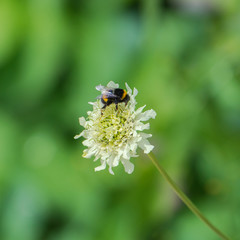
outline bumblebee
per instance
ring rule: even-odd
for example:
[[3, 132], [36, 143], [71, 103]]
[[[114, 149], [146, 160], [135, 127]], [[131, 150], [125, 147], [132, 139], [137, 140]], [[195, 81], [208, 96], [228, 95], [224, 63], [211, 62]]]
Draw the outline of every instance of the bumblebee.
[[124, 102], [126, 106], [130, 99], [130, 98], [126, 91], [126, 90], [119, 88], [111, 88], [100, 85], [95, 88], [102, 93], [101, 95], [97, 97], [97, 99], [101, 99], [101, 102], [105, 105], [101, 108], [104, 109], [113, 103], [116, 105], [116, 110], [118, 110], [118, 103]]

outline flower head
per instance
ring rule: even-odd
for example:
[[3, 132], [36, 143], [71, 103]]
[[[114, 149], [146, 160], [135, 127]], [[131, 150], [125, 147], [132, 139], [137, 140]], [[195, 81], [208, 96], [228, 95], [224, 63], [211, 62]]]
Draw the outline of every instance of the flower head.
[[[142, 121], [146, 121], [156, 116], [156, 112], [153, 109], [143, 112], [144, 106], [135, 110], [136, 102], [135, 98], [138, 92], [134, 87], [133, 93], [127, 83], [126, 84], [127, 92], [130, 98], [128, 104], [122, 103], [118, 103], [118, 111], [114, 103], [108, 106], [103, 110], [100, 108], [104, 107], [99, 99], [95, 102], [89, 102], [93, 106], [93, 110], [88, 112], [88, 118], [80, 117], [79, 120], [80, 125], [85, 128], [80, 134], [75, 136], [74, 138], [84, 137], [83, 145], [87, 147], [83, 153], [83, 157], [88, 158], [95, 156], [95, 160], [96, 162], [99, 158], [102, 164], [94, 169], [97, 171], [105, 169], [108, 164], [109, 168], [109, 173], [114, 174], [111, 167], [117, 167], [120, 161], [123, 165], [127, 173], [132, 173], [134, 169], [134, 165], [130, 162], [130, 158], [138, 156], [136, 152], [137, 148], [139, 147], [144, 150], [144, 153], [148, 153], [155, 147], [146, 139], [153, 135], [144, 133], [142, 131], [150, 128], [149, 123], [142, 123]], [[106, 87], [117, 88], [120, 86], [111, 81]]]

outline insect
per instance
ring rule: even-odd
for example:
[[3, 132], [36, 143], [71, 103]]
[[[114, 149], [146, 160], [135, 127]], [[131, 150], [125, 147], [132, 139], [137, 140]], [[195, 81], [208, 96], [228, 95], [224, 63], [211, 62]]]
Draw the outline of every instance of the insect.
[[130, 99], [129, 95], [127, 94], [126, 90], [119, 88], [111, 88], [100, 85], [99, 84], [96, 88], [99, 92], [100, 90], [102, 94], [96, 98], [101, 99], [101, 102], [105, 105], [101, 108], [104, 109], [108, 106], [113, 103], [116, 105], [116, 110], [118, 110], [118, 103], [125, 102], [125, 105], [127, 105], [127, 104]]

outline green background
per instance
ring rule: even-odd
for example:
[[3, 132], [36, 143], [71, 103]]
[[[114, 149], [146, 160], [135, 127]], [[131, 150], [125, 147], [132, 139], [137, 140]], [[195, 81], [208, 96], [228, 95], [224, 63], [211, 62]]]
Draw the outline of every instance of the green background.
[[85, 0], [0, 0], [0, 239], [5, 240], [181, 240], [215, 240], [220, 239], [188, 210], [175, 195], [147, 157], [140, 150], [138, 158], [131, 159], [136, 168], [131, 176], [124, 172], [123, 166], [114, 168], [115, 176], [110, 175], [107, 170], [95, 173], [94, 168], [100, 164], [81, 157], [83, 149], [81, 141], [72, 138], [82, 130], [77, 117], [84, 116], [91, 108], [88, 102], [93, 101], [99, 93], [94, 89], [97, 84], [105, 85], [111, 80], [118, 83], [123, 88], [125, 82], [138, 89], [138, 107], [147, 104], [146, 109], [155, 109], [158, 118], [150, 120], [152, 137], [150, 141], [155, 146], [154, 151], [161, 164], [178, 184], [209, 219], [224, 232], [236, 239], [240, 239], [240, 50], [240, 1], [189, 0], [141, 0]]

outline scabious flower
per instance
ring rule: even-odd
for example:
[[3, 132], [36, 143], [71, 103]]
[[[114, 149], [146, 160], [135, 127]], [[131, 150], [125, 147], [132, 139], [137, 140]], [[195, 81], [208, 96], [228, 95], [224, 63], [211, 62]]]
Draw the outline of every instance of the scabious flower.
[[[122, 163], [127, 173], [131, 174], [134, 169], [134, 165], [130, 161], [130, 157], [137, 157], [137, 148], [139, 147], [144, 150], [144, 153], [148, 154], [154, 147], [147, 139], [153, 135], [144, 133], [142, 131], [150, 128], [149, 123], [141, 123], [157, 116], [156, 113], [153, 109], [143, 112], [146, 105], [135, 110], [136, 102], [135, 98], [138, 92], [134, 87], [133, 93], [131, 89], [126, 82], [126, 88], [130, 99], [127, 105], [125, 107], [125, 103], [119, 103], [117, 111], [115, 104], [111, 104], [101, 111], [102, 106], [103, 106], [100, 100], [88, 103], [94, 106], [92, 111], [87, 112], [88, 118], [80, 117], [79, 120], [80, 125], [85, 128], [80, 134], [73, 137], [76, 139], [84, 137], [83, 145], [87, 147], [83, 153], [83, 157], [88, 158], [95, 156], [94, 162], [100, 159], [101, 165], [95, 168], [95, 171], [99, 171], [105, 169], [108, 164], [109, 167], [109, 173], [114, 174], [111, 168], [118, 166], [120, 161]], [[117, 88], [120, 86], [111, 81], [106, 87]]]

